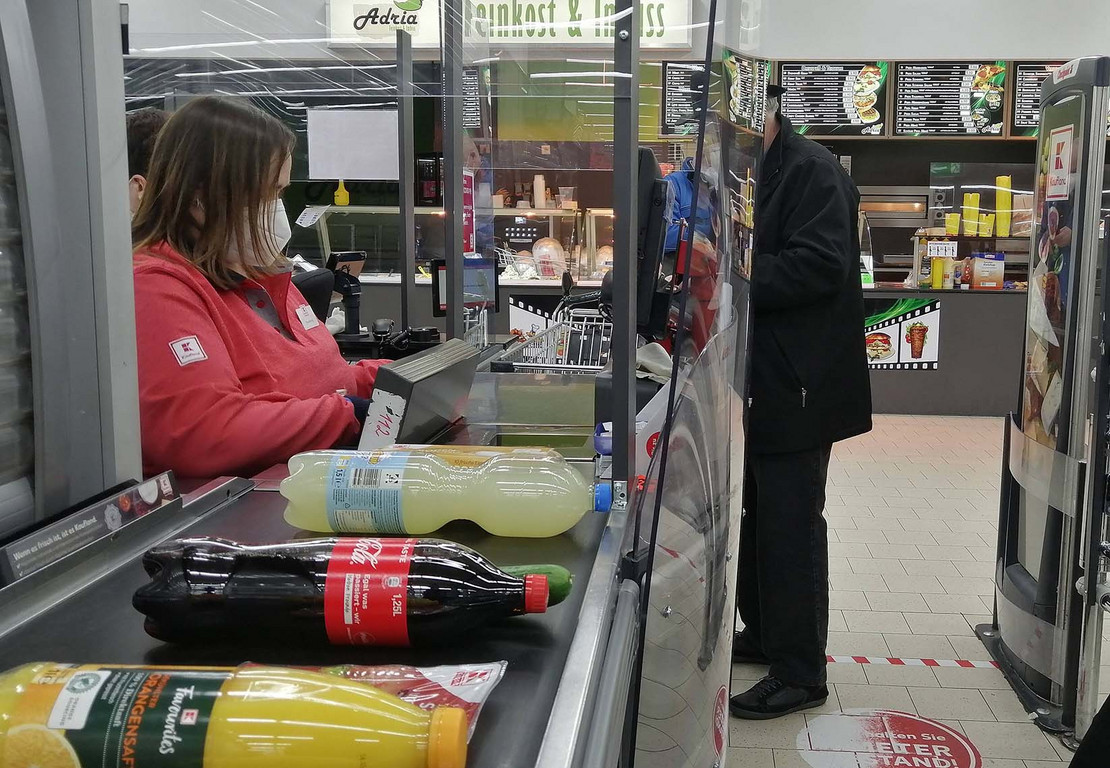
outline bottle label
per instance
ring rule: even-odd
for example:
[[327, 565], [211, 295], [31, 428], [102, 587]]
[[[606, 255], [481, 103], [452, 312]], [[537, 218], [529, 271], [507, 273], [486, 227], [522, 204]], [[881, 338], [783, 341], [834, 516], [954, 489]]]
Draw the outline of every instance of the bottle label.
[[73, 667], [53, 664], [38, 675], [19, 699], [7, 736], [6, 750], [17, 750], [30, 759], [47, 755], [53, 756], [52, 765], [80, 768], [135, 768], [171, 764], [185, 768], [203, 768], [204, 746], [212, 711], [224, 683], [233, 675], [231, 670], [181, 670], [150, 668], [103, 668], [95, 666]]
[[326, 630], [331, 643], [342, 645], [374, 645], [407, 646], [409, 642], [407, 620], [407, 595], [409, 575], [417, 539], [391, 539], [359, 538], [338, 540], [330, 555], [325, 584], [324, 609]]
[[345, 453], [336, 456], [331, 460], [326, 510], [330, 526], [334, 531], [342, 533], [405, 533], [402, 508], [402, 485], [407, 458], [405, 454], [386, 451], [375, 451], [355, 454]]

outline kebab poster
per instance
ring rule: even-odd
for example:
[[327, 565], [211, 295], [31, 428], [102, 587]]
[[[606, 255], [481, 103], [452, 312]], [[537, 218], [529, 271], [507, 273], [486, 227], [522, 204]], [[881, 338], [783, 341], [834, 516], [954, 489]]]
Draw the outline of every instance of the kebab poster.
[[1082, 141], [1083, 99], [1070, 99], [1043, 109], [1043, 134], [1040, 142], [1034, 208], [1036, 228], [1029, 286], [1026, 344], [1026, 362], [1022, 401], [1023, 430], [1027, 436], [1054, 450], [1061, 450], [1061, 422], [1066, 412], [1064, 375], [1069, 288], [1073, 267], [1073, 233], [1075, 229], [1079, 188], [1077, 171], [1083, 155]]
[[939, 366], [940, 306], [939, 300], [921, 299], [891, 299], [865, 298], [865, 306], [869, 314], [865, 322], [865, 340], [869, 367], [879, 369], [904, 370], [937, 370]]

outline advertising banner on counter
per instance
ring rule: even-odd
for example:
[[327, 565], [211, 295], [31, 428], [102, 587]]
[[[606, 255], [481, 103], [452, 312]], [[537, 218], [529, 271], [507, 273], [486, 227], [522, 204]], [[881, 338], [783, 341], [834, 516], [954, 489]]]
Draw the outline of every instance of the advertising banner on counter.
[[877, 369], [906, 370], [937, 370], [939, 366], [940, 310], [940, 301], [927, 299], [889, 299], [865, 297], [865, 308], [868, 313], [865, 323], [866, 344], [869, 368]]
[[181, 497], [173, 472], [165, 472], [139, 484], [134, 484], [17, 539], [0, 548], [0, 587], [29, 575], [101, 539], [114, 534], [122, 528], [154, 512], [175, 504], [179, 506]]
[[[571, 47], [612, 46], [615, 32], [613, 3], [599, 0], [467, 0], [464, 5], [464, 38], [502, 44], [549, 45]], [[394, 47], [396, 30], [403, 29], [411, 34], [414, 48], [438, 48], [440, 44], [440, 9], [438, 0], [326, 0], [329, 45], [333, 47], [361, 46]], [[641, 4], [640, 31], [642, 47], [675, 49], [690, 48], [691, 5], [688, 0], [646, 0]]]
[[[484, 40], [504, 44], [522, 43], [528, 46], [561, 46], [571, 48], [595, 46], [612, 47], [615, 31], [613, 2], [598, 0], [465, 0], [463, 36], [469, 40]], [[396, 30], [402, 29], [413, 35], [413, 48], [440, 48], [440, 2], [436, 0], [327, 0], [327, 38], [332, 48], [359, 46], [391, 49], [396, 43]], [[639, 33], [640, 47], [676, 49], [690, 48], [690, 3], [686, 0], [647, 0], [640, 5]]]

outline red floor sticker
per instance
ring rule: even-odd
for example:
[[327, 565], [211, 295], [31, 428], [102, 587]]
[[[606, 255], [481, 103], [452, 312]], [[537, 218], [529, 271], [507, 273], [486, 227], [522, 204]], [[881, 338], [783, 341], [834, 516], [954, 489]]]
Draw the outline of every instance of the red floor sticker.
[[857, 765], [861, 768], [982, 768], [982, 758], [972, 743], [964, 735], [941, 723], [911, 714], [887, 710], [874, 710], [810, 716], [807, 727], [798, 735], [797, 746], [804, 760], [813, 768], [838, 768]]

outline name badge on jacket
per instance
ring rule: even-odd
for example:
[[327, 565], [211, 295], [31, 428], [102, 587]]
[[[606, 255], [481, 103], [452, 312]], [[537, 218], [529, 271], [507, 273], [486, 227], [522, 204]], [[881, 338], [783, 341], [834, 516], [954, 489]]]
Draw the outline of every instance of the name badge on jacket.
[[317, 318], [309, 305], [305, 304], [296, 309], [296, 313], [301, 323], [304, 330], [310, 330], [316, 327], [320, 324]]

